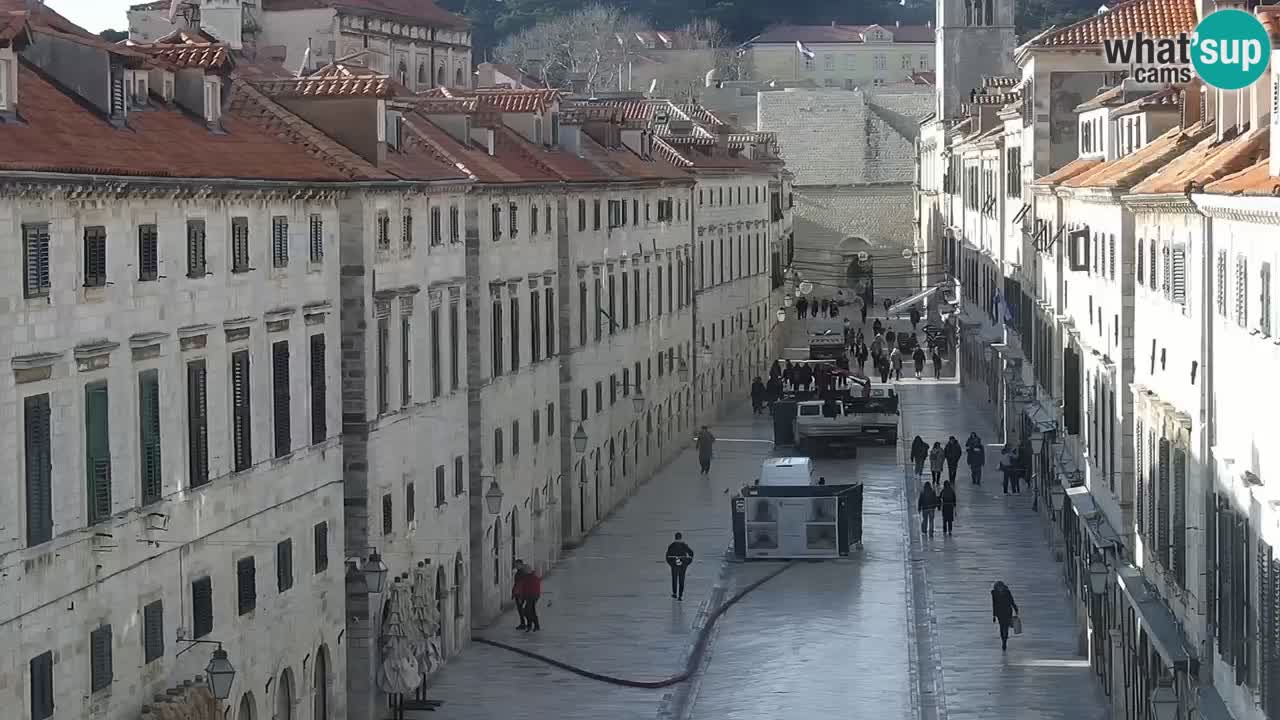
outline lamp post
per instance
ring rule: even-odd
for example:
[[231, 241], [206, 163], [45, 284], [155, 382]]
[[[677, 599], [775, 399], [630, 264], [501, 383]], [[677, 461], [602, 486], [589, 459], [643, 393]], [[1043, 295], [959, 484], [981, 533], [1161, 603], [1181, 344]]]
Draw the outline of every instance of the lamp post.
[[688, 382], [690, 373], [688, 364], [683, 357], [677, 359], [677, 367], [676, 371], [679, 382], [684, 383]]
[[585, 452], [588, 438], [581, 422], [572, 436], [572, 440], [574, 448], [577, 453], [581, 453]]
[[787, 317], [785, 310], [779, 309], [776, 313], [776, 318], [779, 323], [785, 322]]
[[632, 398], [633, 409], [638, 413], [643, 411], [646, 403], [646, 399], [640, 390], [637, 388]]
[[361, 569], [368, 589], [371, 594], [379, 594], [384, 590], [386, 577], [389, 571], [375, 548], [365, 562]]
[[1099, 560], [1095, 560], [1090, 564], [1089, 575], [1090, 590], [1094, 596], [1100, 596], [1105, 595], [1107, 588], [1107, 584], [1109, 577], [1109, 569], [1105, 563]]
[[1171, 680], [1167, 680], [1152, 691], [1150, 700], [1155, 720], [1178, 720], [1180, 705], [1178, 697]]
[[500, 511], [504, 494], [497, 482], [496, 478], [494, 478], [484, 495], [487, 512], [491, 515], [497, 515]]
[[187, 647], [177, 653], [178, 657], [199, 645], [212, 645], [216, 646], [205, 668], [211, 692], [218, 701], [226, 700], [230, 695], [236, 674], [236, 670], [229, 660], [227, 652], [223, 649], [221, 641], [204, 639], [195, 639], [185, 638], [180, 635], [177, 640], [182, 643], [188, 643]]

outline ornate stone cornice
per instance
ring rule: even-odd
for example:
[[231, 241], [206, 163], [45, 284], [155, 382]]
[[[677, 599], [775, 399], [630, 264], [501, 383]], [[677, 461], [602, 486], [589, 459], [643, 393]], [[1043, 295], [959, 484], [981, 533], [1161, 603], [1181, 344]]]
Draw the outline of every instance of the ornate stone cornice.
[[1196, 202], [1200, 212], [1211, 218], [1217, 219], [1266, 225], [1280, 225], [1280, 206], [1274, 209], [1264, 208], [1233, 207]]
[[1136, 194], [1125, 195], [1122, 199], [1123, 204], [1136, 214], [1198, 214], [1198, 210], [1187, 195], [1179, 193], [1175, 194], [1164, 193], [1164, 194]]

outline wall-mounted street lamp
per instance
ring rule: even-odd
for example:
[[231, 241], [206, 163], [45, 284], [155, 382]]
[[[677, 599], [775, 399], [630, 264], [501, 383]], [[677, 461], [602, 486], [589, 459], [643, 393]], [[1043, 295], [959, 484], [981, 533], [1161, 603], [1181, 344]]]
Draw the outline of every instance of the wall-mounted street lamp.
[[364, 548], [370, 550], [370, 554], [366, 560], [362, 561], [356, 556], [350, 557], [345, 561], [347, 566], [346, 579], [350, 593], [365, 594], [380, 594], [384, 590], [386, 578], [389, 570], [376, 549], [372, 547]]
[[688, 382], [690, 373], [688, 365], [684, 358], [677, 358], [677, 367], [676, 371], [679, 382], [684, 383]]
[[496, 515], [500, 512], [504, 495], [503, 491], [499, 485], [495, 476], [487, 475], [480, 475], [481, 482], [485, 479], [490, 479], [491, 483], [484, 494], [484, 499], [487, 512], [491, 515]]
[[1089, 573], [1089, 579], [1090, 589], [1093, 595], [1098, 596], [1105, 595], [1110, 574], [1109, 569], [1105, 563], [1096, 559], [1090, 564]]
[[234, 666], [230, 663], [227, 652], [223, 649], [221, 641], [177, 637], [178, 642], [189, 643], [187, 647], [177, 653], [179, 656], [201, 644], [211, 644], [216, 646], [205, 669], [211, 691], [217, 700], [225, 700], [230, 696], [236, 673]]
[[583, 453], [586, 449], [588, 438], [581, 422], [580, 423], [572, 436], [572, 440], [574, 448], [577, 453]]
[[776, 313], [776, 318], [779, 323], [785, 322], [787, 317], [785, 310], [779, 309]]
[[633, 410], [638, 413], [643, 411], [646, 403], [646, 399], [641, 391], [637, 388], [632, 397]]

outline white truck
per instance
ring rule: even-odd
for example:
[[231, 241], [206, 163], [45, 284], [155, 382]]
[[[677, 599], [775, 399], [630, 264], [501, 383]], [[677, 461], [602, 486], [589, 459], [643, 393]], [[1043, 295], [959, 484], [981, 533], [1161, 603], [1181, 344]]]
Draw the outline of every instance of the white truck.
[[898, 399], [892, 387], [883, 385], [873, 385], [865, 396], [827, 400], [805, 400], [797, 403], [793, 432], [796, 446], [810, 455], [839, 447], [848, 448], [856, 457], [856, 442], [874, 440], [895, 443], [898, 437]]

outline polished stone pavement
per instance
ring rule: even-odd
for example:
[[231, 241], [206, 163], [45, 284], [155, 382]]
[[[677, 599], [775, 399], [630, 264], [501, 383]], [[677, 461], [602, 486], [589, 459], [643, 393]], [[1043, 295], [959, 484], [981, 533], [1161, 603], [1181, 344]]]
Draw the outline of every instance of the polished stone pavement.
[[[1084, 658], [1074, 655], [1076, 634], [1059, 566], [1045, 547], [1029, 493], [1005, 498], [994, 479], [974, 489], [963, 476], [956, 536], [921, 539], [914, 509], [915, 482], [905, 470], [898, 447], [863, 448], [856, 460], [819, 460], [819, 471], [833, 483], [850, 475], [866, 484], [864, 547], [848, 560], [797, 564], [750, 595], [722, 617], [697, 679], [670, 690], [628, 689], [584, 679], [499, 649], [473, 644], [433, 679], [430, 695], [445, 702], [435, 717], [475, 720], [654, 718], [806, 720], [850, 715], [889, 720], [965, 718], [1096, 720], [1105, 716], [1102, 694]], [[518, 633], [510, 613], [481, 634], [604, 673], [645, 681], [668, 677], [681, 669], [703, 612], [726, 594], [777, 567], [775, 563], [721, 563], [730, 527], [729, 494], [756, 477], [760, 460], [770, 453], [770, 423], [743, 410], [712, 429], [721, 440], [711, 478], [699, 477], [692, 453], [686, 451], [613, 514], [545, 580], [541, 634]], [[953, 384], [928, 380], [903, 384], [903, 442], [919, 433], [930, 439], [955, 434], [962, 442], [971, 428], [993, 443], [991, 416], [984, 401]], [[1003, 654], [990, 618], [989, 586], [995, 578], [1007, 581], [1020, 604], [1027, 628]], [[685, 602], [671, 601], [662, 552], [674, 531], [681, 530], [700, 557], [690, 569]], [[993, 475], [997, 448], [989, 448], [989, 475]]]

